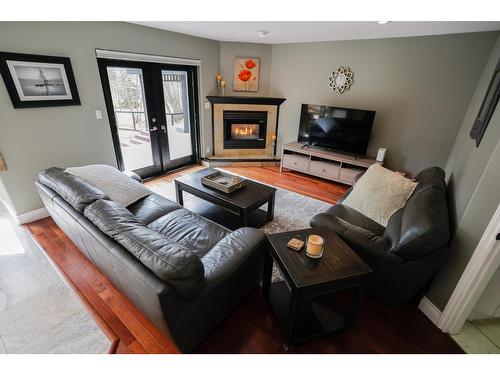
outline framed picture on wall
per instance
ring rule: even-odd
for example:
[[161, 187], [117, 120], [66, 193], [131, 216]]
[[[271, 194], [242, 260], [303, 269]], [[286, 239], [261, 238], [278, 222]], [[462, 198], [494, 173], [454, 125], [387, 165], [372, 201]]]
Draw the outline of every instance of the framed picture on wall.
[[470, 137], [476, 142], [476, 147], [479, 147], [481, 141], [500, 98], [500, 60], [499, 60], [495, 69], [479, 111], [477, 115], [470, 133]]
[[259, 84], [259, 76], [260, 62], [259, 58], [247, 57], [235, 57], [234, 60], [234, 69], [233, 90], [238, 91], [257, 92]]
[[80, 105], [80, 101], [73, 72], [69, 58], [65, 57], [22, 54], [5, 52], [0, 52], [0, 71], [14, 108], [25, 108], [59, 106], [76, 105]]

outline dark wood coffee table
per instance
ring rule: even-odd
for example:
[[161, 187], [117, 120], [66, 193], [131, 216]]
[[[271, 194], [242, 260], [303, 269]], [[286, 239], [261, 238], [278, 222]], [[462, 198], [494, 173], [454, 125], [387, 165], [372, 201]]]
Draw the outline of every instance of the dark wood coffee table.
[[[269, 300], [282, 329], [284, 335], [287, 348], [307, 339], [334, 332], [353, 325], [358, 311], [365, 284], [372, 271], [370, 267], [332, 231], [326, 228], [317, 227], [308, 229], [268, 235], [270, 246], [265, 262], [262, 289]], [[305, 247], [299, 252], [289, 249], [286, 244], [293, 237], [300, 238], [305, 242], [309, 234], [318, 234], [326, 240], [322, 258], [312, 259], [306, 256]], [[275, 261], [285, 281], [271, 283], [273, 261]], [[337, 292], [348, 291], [349, 297], [347, 303], [342, 299], [337, 298]]]
[[[276, 189], [272, 187], [249, 180], [245, 180], [245, 187], [231, 193], [227, 194], [210, 187], [206, 186], [201, 183], [201, 177], [202, 177], [217, 171], [211, 168], [207, 168], [191, 174], [175, 179], [176, 199], [179, 204], [184, 205], [184, 201], [183, 192], [187, 192], [201, 199], [194, 202], [190, 199], [185, 206], [191, 210], [201, 215], [232, 229], [248, 226], [259, 228], [267, 222], [273, 220], [274, 216], [275, 195]], [[267, 203], [267, 210], [265, 211], [259, 208]]]

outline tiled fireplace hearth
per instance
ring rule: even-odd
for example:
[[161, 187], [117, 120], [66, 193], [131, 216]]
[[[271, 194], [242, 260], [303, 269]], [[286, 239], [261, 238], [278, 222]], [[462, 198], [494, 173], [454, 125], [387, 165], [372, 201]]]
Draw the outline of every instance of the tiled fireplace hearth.
[[277, 136], [278, 128], [279, 106], [286, 99], [280, 98], [256, 97], [225, 97], [211, 96], [206, 98], [212, 103], [213, 156], [219, 158], [223, 157], [244, 159], [275, 157], [273, 143]]

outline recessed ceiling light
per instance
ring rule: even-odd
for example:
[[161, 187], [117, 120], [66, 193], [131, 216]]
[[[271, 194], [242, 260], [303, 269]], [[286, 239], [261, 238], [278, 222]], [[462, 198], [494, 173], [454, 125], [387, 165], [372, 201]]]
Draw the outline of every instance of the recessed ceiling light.
[[377, 21], [377, 23], [383, 25], [384, 24], [386, 24], [392, 21]]
[[263, 30], [258, 30], [258, 36], [262, 38], [266, 37], [269, 33], [269, 31]]

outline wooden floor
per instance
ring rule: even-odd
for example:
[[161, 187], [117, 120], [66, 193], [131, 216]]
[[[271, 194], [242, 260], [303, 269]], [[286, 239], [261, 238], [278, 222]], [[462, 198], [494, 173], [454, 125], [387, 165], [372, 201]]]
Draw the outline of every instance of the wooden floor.
[[[160, 334], [142, 313], [136, 308], [81, 254], [75, 246], [49, 217], [26, 225], [27, 229], [61, 271], [80, 296], [104, 331], [112, 341], [117, 353], [177, 353], [175, 346]], [[413, 305], [400, 309], [393, 308], [366, 296], [363, 302], [358, 322], [354, 329], [301, 344], [293, 350], [297, 353], [462, 353], [461, 349], [445, 334], [438, 329]], [[199, 346], [197, 353], [284, 353], [281, 333], [268, 303], [257, 289]], [[228, 171], [329, 202], [334, 203], [348, 187], [296, 173], [286, 172], [280, 175], [278, 167], [231, 167]], [[174, 177], [195, 171], [201, 167], [194, 167], [166, 176], [153, 179], [146, 183], [154, 190], [168, 189]]]
[[296, 172], [292, 172], [285, 169], [281, 174], [278, 167], [225, 167], [224, 169], [230, 172], [269, 184], [305, 195], [334, 204], [345, 192], [349, 186], [338, 183], [333, 183], [329, 181]]

